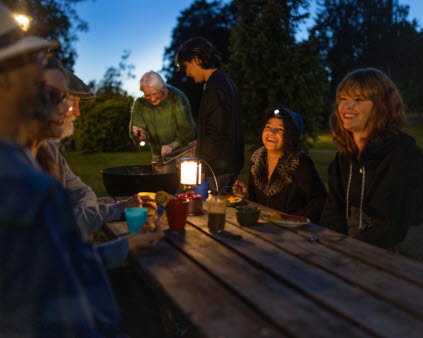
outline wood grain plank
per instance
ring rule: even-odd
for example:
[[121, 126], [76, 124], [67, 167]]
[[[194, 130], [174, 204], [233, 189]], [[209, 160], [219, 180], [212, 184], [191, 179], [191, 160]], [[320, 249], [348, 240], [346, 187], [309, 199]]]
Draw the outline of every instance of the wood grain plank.
[[[262, 269], [251, 264], [245, 259], [206, 234], [188, 224], [185, 233], [169, 232], [166, 237], [176, 246], [190, 257], [227, 287], [265, 315], [275, 324], [295, 336], [303, 336], [324, 337], [340, 335], [345, 336], [371, 336], [372, 334], [359, 328], [349, 321], [336, 314], [328, 312], [325, 308], [294, 290], [291, 285], [286, 285]], [[249, 243], [243, 243], [248, 247]]]
[[[227, 221], [259, 237], [267, 240], [271, 242], [287, 252], [305, 261], [325, 270], [346, 281], [352, 285], [356, 285], [379, 298], [387, 301], [412, 313], [423, 320], [423, 287], [417, 283], [413, 283], [406, 279], [402, 279], [395, 274], [391, 274], [368, 265], [361, 261], [321, 244], [320, 237], [318, 241], [308, 241], [309, 236], [300, 236], [288, 229], [275, 230], [281, 228], [270, 224], [260, 227], [243, 228], [237, 223], [234, 209], [227, 211]], [[382, 254], [386, 251], [382, 250]]]
[[[422, 303], [415, 302], [411, 299], [401, 300], [401, 294], [397, 291], [410, 286], [415, 288], [415, 286], [400, 279], [397, 284], [391, 282], [384, 285], [391, 286], [385, 293], [395, 292], [399, 302], [414, 314], [407, 313], [398, 305], [394, 306], [388, 302], [380, 300], [367, 292], [356, 287], [351, 283], [346, 282], [320, 269], [310, 266], [286, 252], [276, 248], [273, 244], [263, 241], [254, 234], [245, 232], [245, 228], [234, 226], [229, 223], [231, 218], [228, 214], [226, 227], [230, 232], [231, 236], [214, 235], [215, 238], [271, 272], [277, 274], [281, 279], [286, 281], [309, 297], [321, 303], [323, 307], [327, 307], [349, 318], [359, 326], [364, 326], [373, 332], [387, 336], [395, 337], [402, 335], [413, 336], [423, 328], [422, 318], [415, 318], [416, 313], [421, 316]], [[280, 249], [296, 240], [302, 244], [298, 249], [305, 257], [320, 257], [319, 247], [307, 241], [301, 237], [291, 233], [289, 240], [283, 239], [279, 241]], [[268, 236], [274, 239], [278, 239], [283, 230], [271, 226], [269, 227], [260, 227], [264, 234], [260, 233], [259, 237]], [[193, 223], [206, 232], [206, 215], [201, 218], [197, 218]], [[421, 298], [422, 290], [418, 287], [413, 293], [405, 289], [405, 293]], [[332, 252], [333, 257], [342, 261], [343, 256], [336, 252]], [[369, 269], [367, 265], [359, 272], [365, 275]], [[306, 247], [307, 251], [301, 252], [302, 247]], [[379, 292], [384, 295], [384, 289]], [[376, 275], [381, 271], [376, 271]]]
[[[137, 253], [131, 254], [131, 260], [136, 268], [137, 272], [141, 274], [143, 278], [149, 280], [154, 287], [159, 289], [185, 316], [204, 337], [217, 337], [228, 338], [237, 337], [241, 338], [248, 337], [254, 338], [263, 337], [284, 337], [288, 335], [267, 321], [254, 310], [233, 294], [182, 253], [169, 244], [166, 240], [162, 240], [152, 249], [144, 249]], [[108, 225], [110, 230], [117, 234], [124, 233], [126, 225], [121, 222], [114, 222]]]
[[[321, 243], [333, 249], [343, 253], [386, 272], [407, 280], [418, 285], [423, 286], [423, 265], [422, 263], [380, 248], [333, 231], [327, 228], [314, 224], [301, 227], [304, 236], [308, 237], [308, 233], [318, 236]], [[248, 200], [249, 205], [257, 206], [264, 211], [270, 211], [274, 210]]]
[[300, 238], [295, 234], [289, 231], [284, 231], [275, 235], [268, 231], [264, 234], [258, 229], [248, 229], [255, 235], [270, 241], [288, 253], [329, 273], [343, 280], [349, 284], [358, 287], [372, 295], [406, 311], [423, 320], [423, 288], [404, 279], [377, 269], [351, 257], [333, 250], [315, 241], [311, 243], [304, 238]]

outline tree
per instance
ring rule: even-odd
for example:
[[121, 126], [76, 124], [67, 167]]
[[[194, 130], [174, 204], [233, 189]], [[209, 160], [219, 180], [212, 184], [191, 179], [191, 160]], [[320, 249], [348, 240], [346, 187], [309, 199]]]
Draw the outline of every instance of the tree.
[[59, 49], [55, 51], [63, 63], [65, 67], [72, 70], [77, 54], [73, 44], [77, 39], [76, 31], [87, 31], [88, 27], [87, 23], [80, 19], [74, 8], [76, 4], [86, 0], [2, 0], [13, 12], [29, 15], [33, 19], [28, 32], [31, 34], [50, 39], [56, 39], [60, 41], [61, 45]]
[[[81, 104], [81, 110], [83, 113], [76, 121], [76, 127], [73, 137], [75, 150], [85, 152], [113, 152], [134, 150], [135, 148], [128, 135], [128, 128], [130, 120], [130, 113], [133, 102], [133, 98], [126, 93], [122, 88], [122, 78], [133, 78], [134, 65], [127, 63], [130, 56], [130, 51], [124, 51], [120, 61], [117, 67], [112, 66], [108, 68], [102, 80], [97, 85], [93, 80], [89, 85], [94, 88], [96, 95], [96, 100], [87, 102]], [[71, 144], [68, 139], [66, 143]]]
[[163, 70], [168, 83], [176, 87], [184, 92], [190, 100], [193, 116], [196, 117], [199, 103], [202, 93], [202, 87], [197, 85], [182, 72], [177, 72], [174, 63], [174, 57], [181, 43], [190, 38], [196, 36], [203, 36], [214, 44], [222, 54], [224, 61], [228, 58], [228, 45], [230, 30], [234, 23], [234, 8], [232, 3], [222, 5], [221, 1], [213, 1], [209, 3], [205, 0], [197, 0], [192, 3], [190, 7], [183, 11], [178, 18], [178, 22], [172, 33], [172, 37], [170, 45], [165, 48], [164, 57], [164, 65]]
[[136, 77], [133, 73], [135, 68], [133, 64], [128, 64], [128, 60], [130, 56], [131, 52], [127, 50], [124, 50], [119, 63], [117, 67], [112, 66], [107, 69], [104, 75], [102, 80], [100, 81], [96, 90], [96, 96], [103, 96], [126, 95], [126, 92], [122, 88], [122, 77], [126, 76], [126, 79], [132, 79]]
[[397, 0], [343, 0], [335, 1], [325, 0], [318, 12], [316, 24], [310, 33], [320, 41], [320, 54], [325, 65], [330, 73], [332, 98], [338, 82], [349, 72], [360, 67], [376, 67], [388, 74], [398, 85], [409, 104], [416, 109], [419, 104], [423, 108], [420, 94], [423, 83], [423, 71], [420, 60], [420, 56], [423, 52], [422, 34], [417, 31], [417, 21], [407, 21], [409, 6], [399, 4]]
[[236, 25], [233, 29], [230, 38], [229, 72], [239, 87], [246, 124], [247, 141], [258, 143], [257, 136], [261, 120], [261, 113], [267, 106], [279, 103], [301, 114], [305, 121], [305, 135], [310, 136], [315, 136], [318, 130], [321, 117], [325, 112], [323, 99], [326, 88], [326, 75], [319, 63], [316, 40], [311, 39], [297, 44], [295, 33], [299, 25], [307, 15], [300, 14], [302, 10], [307, 8], [309, 1], [251, 0], [236, 0]]

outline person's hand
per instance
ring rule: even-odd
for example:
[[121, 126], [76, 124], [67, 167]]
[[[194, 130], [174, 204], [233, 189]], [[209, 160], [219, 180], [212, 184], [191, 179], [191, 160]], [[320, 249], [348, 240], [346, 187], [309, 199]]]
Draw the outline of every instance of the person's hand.
[[136, 207], [143, 207], [156, 210], [157, 206], [154, 200], [149, 196], [141, 196], [137, 194], [135, 194], [129, 199], [125, 202], [124, 201], [124, 206], [125, 208]]
[[[161, 220], [158, 219], [154, 220], [154, 223], [149, 222], [149, 223], [141, 227], [138, 232], [143, 233], [148, 233], [146, 232], [155, 233], [163, 233], [164, 236], [164, 234], [161, 228], [160, 221]], [[159, 240], [155, 240], [154, 243], [150, 243], [151, 245], [155, 245], [158, 241]]]
[[244, 182], [240, 180], [237, 180], [234, 185], [232, 189], [232, 193], [236, 196], [241, 198], [244, 199], [247, 197], [248, 193], [247, 187], [246, 186]]
[[163, 145], [161, 149], [161, 155], [164, 156], [172, 152], [173, 150], [172, 146], [168, 145]]
[[141, 136], [144, 138], [145, 138], [145, 132], [142, 128], [135, 126], [132, 127], [132, 131], [134, 135], [134, 136], [138, 136], [138, 131], [139, 131]]
[[[164, 232], [160, 229], [158, 229], [158, 230], [150, 232], [142, 232], [140, 231], [134, 234], [132, 234], [127, 237], [126, 237], [128, 241], [130, 251], [135, 250], [142, 248], [149, 247], [150, 245], [154, 245], [164, 236]], [[144, 228], [144, 226], [140, 228]]]

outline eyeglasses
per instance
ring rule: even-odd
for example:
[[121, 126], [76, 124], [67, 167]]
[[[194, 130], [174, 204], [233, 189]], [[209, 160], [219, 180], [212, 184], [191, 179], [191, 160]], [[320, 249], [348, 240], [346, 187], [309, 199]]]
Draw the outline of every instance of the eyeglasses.
[[145, 99], [150, 100], [151, 98], [155, 98], [160, 96], [164, 93], [163, 92], [162, 90], [158, 91], [157, 92], [145, 95], [144, 96]]
[[69, 93], [68, 93], [65, 98], [66, 103], [69, 105], [69, 111], [75, 111], [79, 106], [80, 98]]

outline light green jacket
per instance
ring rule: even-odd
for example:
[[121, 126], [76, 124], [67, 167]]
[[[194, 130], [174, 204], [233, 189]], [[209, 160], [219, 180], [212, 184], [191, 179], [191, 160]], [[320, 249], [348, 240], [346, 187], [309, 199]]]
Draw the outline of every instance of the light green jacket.
[[161, 156], [161, 146], [177, 141], [180, 147], [186, 146], [189, 142], [193, 140], [195, 136], [195, 127], [191, 112], [190, 104], [184, 93], [173, 87], [168, 85], [169, 92], [167, 97], [157, 106], [152, 105], [149, 101], [141, 97], [134, 102], [131, 113], [131, 118], [129, 128], [129, 137], [137, 144], [137, 140], [132, 131], [134, 125], [141, 128], [147, 133], [152, 149], [153, 155]]

